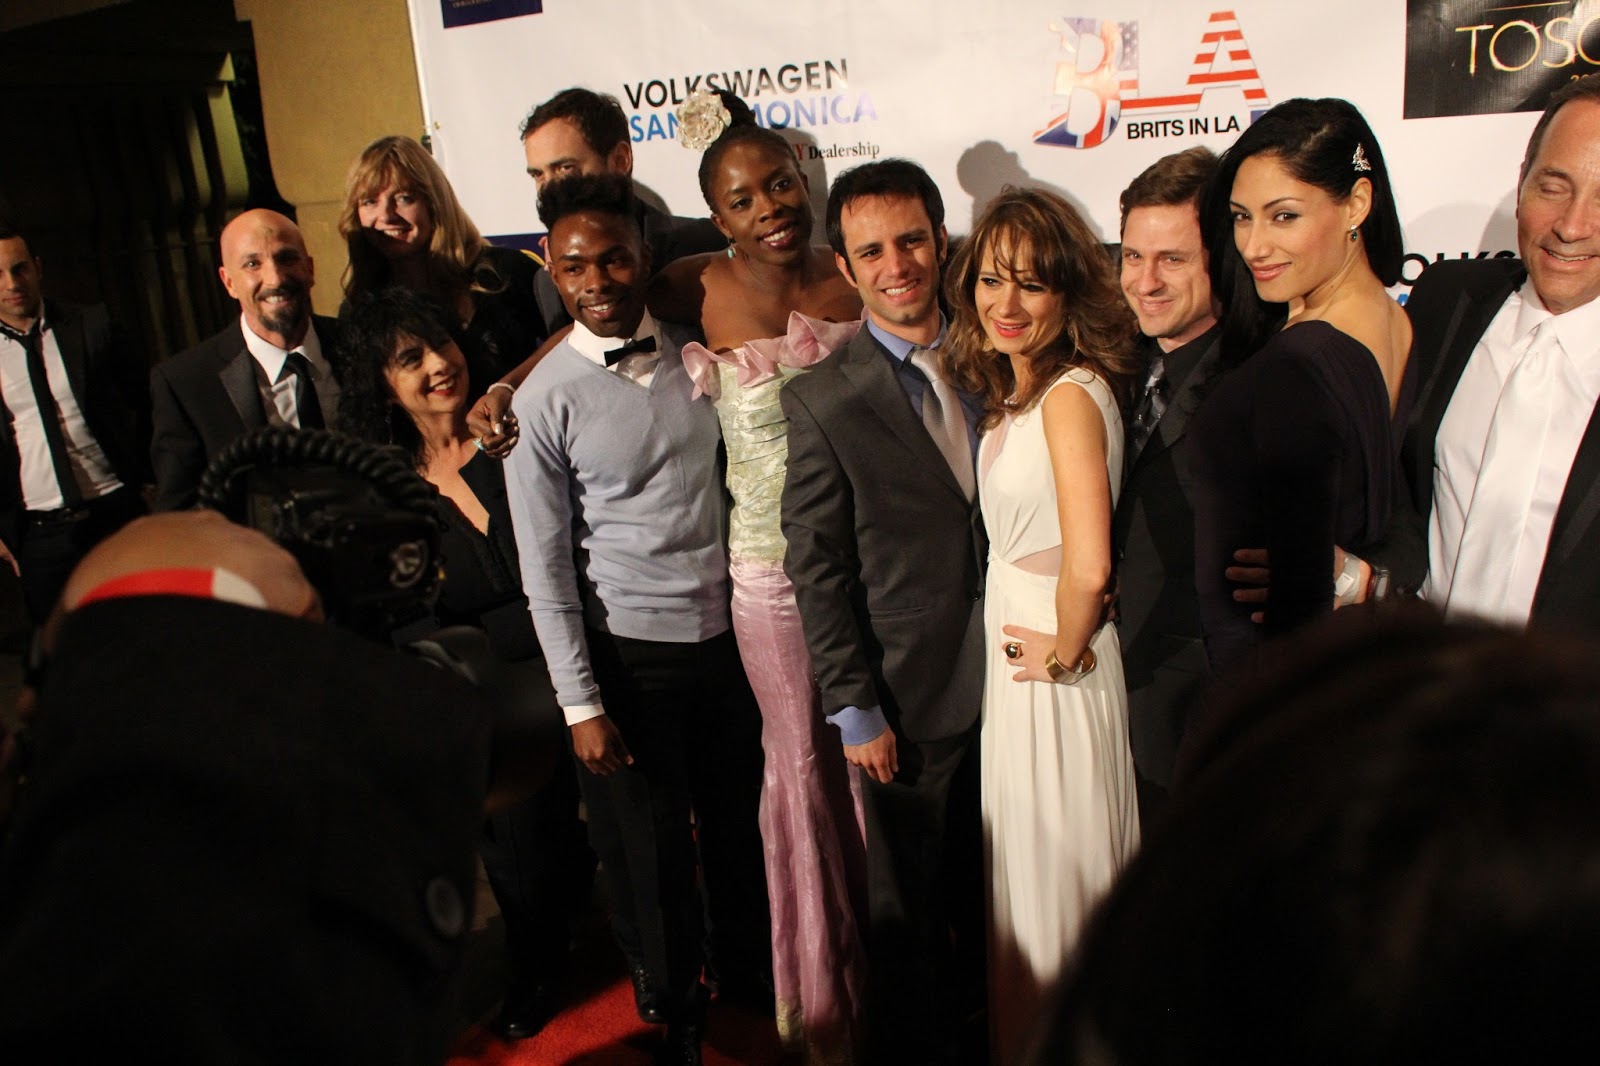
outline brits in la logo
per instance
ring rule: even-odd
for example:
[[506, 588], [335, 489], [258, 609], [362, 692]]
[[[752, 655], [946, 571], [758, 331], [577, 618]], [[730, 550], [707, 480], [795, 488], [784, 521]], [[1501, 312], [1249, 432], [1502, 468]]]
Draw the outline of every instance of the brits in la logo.
[[1141, 92], [1139, 57], [1139, 23], [1073, 17], [1050, 25], [1066, 56], [1055, 66], [1054, 95], [1067, 99], [1065, 108], [1033, 135], [1034, 143], [1084, 149], [1102, 144], [1120, 124], [1127, 124], [1127, 137], [1233, 132], [1241, 128], [1236, 115], [1201, 115], [1200, 106], [1207, 91], [1224, 87], [1242, 91], [1251, 123], [1271, 106], [1236, 16], [1230, 11], [1211, 12], [1187, 78], [1180, 92], [1146, 95]]

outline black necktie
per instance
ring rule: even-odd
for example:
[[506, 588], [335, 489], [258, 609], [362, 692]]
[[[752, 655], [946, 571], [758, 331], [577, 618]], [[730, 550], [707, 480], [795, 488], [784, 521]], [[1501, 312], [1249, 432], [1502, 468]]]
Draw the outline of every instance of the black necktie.
[[656, 338], [652, 334], [629, 341], [618, 348], [604, 352], [605, 364], [608, 369], [628, 356], [634, 354], [655, 352], [657, 348]]
[[36, 320], [30, 332], [23, 334], [0, 324], [0, 332], [21, 344], [26, 354], [26, 366], [42, 427], [47, 443], [55, 475], [61, 490], [65, 507], [77, 507], [84, 503], [84, 495], [72, 471], [67, 445], [62, 429], [60, 412], [50, 388], [43, 357], [42, 328], [40, 321]]
[[1158, 353], [1152, 360], [1143, 396], [1135, 410], [1133, 421], [1130, 430], [1130, 453], [1128, 457], [1129, 466], [1135, 460], [1149, 440], [1166, 409], [1168, 388], [1164, 373], [1164, 357]]
[[296, 379], [295, 395], [299, 429], [320, 429], [326, 427], [312, 376], [309, 361], [300, 350], [289, 352], [278, 379], [281, 383], [287, 375], [293, 374]]

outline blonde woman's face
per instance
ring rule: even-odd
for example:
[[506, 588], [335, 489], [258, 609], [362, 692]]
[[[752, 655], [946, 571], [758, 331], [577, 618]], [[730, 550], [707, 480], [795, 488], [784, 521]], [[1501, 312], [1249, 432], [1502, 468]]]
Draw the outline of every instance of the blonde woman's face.
[[434, 230], [434, 223], [427, 205], [421, 195], [408, 186], [391, 183], [362, 197], [358, 203], [358, 220], [372, 246], [390, 260], [427, 252]]

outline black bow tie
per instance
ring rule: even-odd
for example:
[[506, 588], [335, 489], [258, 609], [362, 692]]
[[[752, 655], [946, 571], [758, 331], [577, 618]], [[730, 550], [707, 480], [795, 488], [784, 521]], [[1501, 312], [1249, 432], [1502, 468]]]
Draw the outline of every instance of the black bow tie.
[[648, 335], [630, 341], [618, 348], [604, 352], [605, 365], [609, 368], [628, 356], [634, 354], [655, 352], [657, 348], [656, 338], [652, 335]]

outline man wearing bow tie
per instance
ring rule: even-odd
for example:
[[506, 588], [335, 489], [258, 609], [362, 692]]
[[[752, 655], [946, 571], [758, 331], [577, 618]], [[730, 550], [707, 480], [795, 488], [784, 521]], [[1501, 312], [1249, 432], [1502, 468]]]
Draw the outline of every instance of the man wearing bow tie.
[[156, 510], [191, 507], [201, 477], [212, 458], [247, 431], [271, 425], [319, 429], [334, 424], [339, 390], [328, 356], [335, 349], [336, 321], [311, 314], [314, 263], [294, 222], [279, 213], [258, 208], [243, 213], [225, 227], [220, 237], [220, 276], [227, 293], [241, 304], [240, 320], [204, 342], [154, 367], [150, 381], [155, 424], [151, 452], [157, 483]]
[[569, 730], [587, 810], [590, 840], [606, 871], [619, 943], [631, 963], [640, 1016], [669, 1025], [666, 1062], [697, 1062], [707, 991], [700, 983], [705, 935], [696, 854], [711, 916], [713, 953], [739, 955], [770, 942], [760, 837], [755, 818], [761, 777], [760, 717], [732, 639], [718, 421], [710, 399], [698, 395], [679, 354], [692, 332], [652, 318], [643, 299], [651, 259], [635, 218], [630, 182], [620, 175], [587, 175], [550, 183], [540, 194], [539, 211], [550, 232], [551, 272], [575, 327], [533, 370], [511, 402], [525, 435], [507, 459], [507, 484], [525, 591]]

